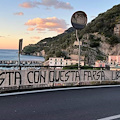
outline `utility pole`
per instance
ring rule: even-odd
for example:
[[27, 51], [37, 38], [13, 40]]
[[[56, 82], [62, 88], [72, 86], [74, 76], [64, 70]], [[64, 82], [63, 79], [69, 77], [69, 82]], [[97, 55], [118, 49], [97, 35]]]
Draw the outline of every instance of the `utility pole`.
[[76, 37], [79, 44], [79, 48], [78, 55], [78, 69], [80, 69], [80, 52], [81, 46], [80, 45], [80, 41], [78, 37], [78, 30], [76, 28]]
[[18, 65], [20, 70], [21, 70], [20, 61], [20, 55], [22, 51], [22, 47], [23, 39], [19, 39], [19, 44], [18, 57]]

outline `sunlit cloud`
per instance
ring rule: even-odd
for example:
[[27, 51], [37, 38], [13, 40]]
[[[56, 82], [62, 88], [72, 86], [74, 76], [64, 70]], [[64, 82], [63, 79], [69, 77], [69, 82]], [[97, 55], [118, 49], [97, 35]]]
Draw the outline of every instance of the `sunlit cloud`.
[[44, 19], [40, 18], [36, 18], [28, 20], [28, 21], [24, 24], [28, 26], [28, 29], [26, 30], [31, 31], [35, 30], [40, 31], [46, 31], [46, 30], [50, 31], [54, 31], [58, 33], [62, 33], [63, 32], [67, 29], [67, 25], [65, 21], [66, 20], [55, 18], [57, 17], [52, 17], [50, 18], [46, 18]]
[[32, 37], [30, 38], [32, 39], [40, 39], [40, 37], [36, 36]]
[[37, 7], [41, 5], [48, 7], [46, 8], [53, 7], [56, 9], [61, 9], [59, 8], [64, 9], [73, 9], [73, 8], [70, 3], [57, 0], [41, 0], [41, 2], [34, 1], [32, 2], [33, 1], [27, 2], [25, 2], [21, 4], [19, 4], [20, 7], [27, 8], [32, 8]]
[[4, 38], [6, 36], [0, 36], [0, 38]]
[[30, 27], [26, 30], [28, 31], [32, 31], [36, 28]]
[[18, 15], [21, 16], [25, 14], [22, 12], [18, 12], [14, 13], [14, 15]]
[[20, 7], [27, 8], [32, 8], [37, 7], [37, 6], [36, 2], [25, 2], [21, 4], [19, 4]]

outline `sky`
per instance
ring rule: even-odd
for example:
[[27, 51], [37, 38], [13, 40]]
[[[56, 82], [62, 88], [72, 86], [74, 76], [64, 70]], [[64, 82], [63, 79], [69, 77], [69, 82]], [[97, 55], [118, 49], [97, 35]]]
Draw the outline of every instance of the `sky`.
[[98, 14], [105, 12], [109, 9], [116, 5], [120, 4], [120, 0], [0, 0], [0, 49], [18, 49], [19, 39], [23, 39], [23, 47], [30, 44], [34, 44], [43, 39], [48, 37], [52, 37], [62, 33], [67, 29], [72, 26], [71, 23], [71, 16], [77, 11], [83, 11], [87, 14], [88, 22], [88, 23], [93, 19], [98, 16]]

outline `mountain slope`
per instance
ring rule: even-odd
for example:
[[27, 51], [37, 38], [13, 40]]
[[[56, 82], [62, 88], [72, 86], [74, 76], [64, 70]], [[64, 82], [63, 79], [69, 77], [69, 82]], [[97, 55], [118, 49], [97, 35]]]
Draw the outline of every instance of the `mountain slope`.
[[[89, 43], [89, 45], [87, 45], [87, 47], [95, 49], [96, 52], [94, 56], [94, 61], [98, 59], [100, 59], [101, 58], [96, 56], [102, 56], [102, 54], [108, 55], [109, 54], [119, 54], [120, 52], [117, 52], [113, 51], [112, 53], [112, 48], [115, 48], [116, 44], [118, 47], [119, 45], [120, 38], [116, 37], [114, 34], [114, 26], [120, 22], [120, 4], [118, 5], [117, 5], [103, 13], [99, 14], [96, 18], [89, 23], [87, 25], [83, 30], [79, 31], [78, 32], [79, 38], [83, 41], [88, 41], [85, 43]], [[48, 38], [46, 38], [40, 41], [36, 44], [32, 45], [27, 45], [29, 46], [24, 47], [23, 52], [25, 54], [30, 54], [35, 55], [36, 52], [40, 52], [43, 50], [45, 51], [45, 55], [43, 56], [47, 59], [46, 60], [50, 57], [55, 56], [59, 57], [62, 56], [67, 58], [68, 56], [69, 58], [69, 54], [75, 54], [70, 51], [74, 51], [74, 49], [78, 50], [78, 46], [77, 48], [73, 45], [76, 40], [75, 33], [75, 29], [71, 27], [62, 34], [59, 35], [54, 37]], [[87, 61], [89, 60], [87, 52], [90, 49], [88, 49], [83, 46], [82, 49], [83, 52], [82, 55], [86, 56]], [[111, 48], [107, 50], [103, 50], [105, 49], [105, 45], [103, 44], [105, 44]], [[87, 37], [84, 36], [89, 36]], [[118, 48], [117, 50], [119, 51]], [[102, 39], [103, 38], [105, 39]]]

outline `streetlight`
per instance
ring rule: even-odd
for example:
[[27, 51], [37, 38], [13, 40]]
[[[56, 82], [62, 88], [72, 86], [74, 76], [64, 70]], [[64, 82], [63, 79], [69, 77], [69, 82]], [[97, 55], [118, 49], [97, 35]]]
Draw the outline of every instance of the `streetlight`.
[[76, 29], [76, 38], [79, 44], [79, 50], [78, 54], [79, 58], [78, 69], [80, 69], [80, 41], [78, 37], [78, 30], [81, 30], [86, 26], [87, 22], [87, 16], [85, 12], [81, 11], [78, 11], [74, 13], [71, 18], [71, 22], [72, 26]]

